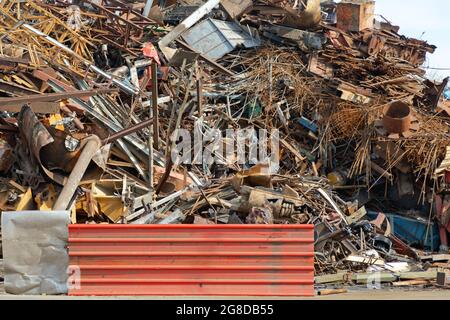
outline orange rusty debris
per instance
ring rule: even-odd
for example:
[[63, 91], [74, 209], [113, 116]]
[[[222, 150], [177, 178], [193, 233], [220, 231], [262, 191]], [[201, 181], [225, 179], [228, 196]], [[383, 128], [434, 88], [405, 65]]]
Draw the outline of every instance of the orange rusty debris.
[[[0, 8], [0, 211], [61, 212], [70, 218], [68, 246], [71, 264], [81, 267], [81, 289], [71, 289], [69, 295], [197, 295], [308, 296], [330, 283], [360, 284], [368, 281], [368, 272], [384, 271], [383, 283], [398, 281], [405, 272], [430, 272], [429, 268], [448, 266], [448, 260], [433, 261], [427, 253], [448, 254], [448, 228], [450, 217], [450, 110], [448, 80], [431, 81], [423, 63], [438, 48], [424, 40], [403, 36], [401, 27], [376, 14], [376, 0], [321, 1], [317, 0], [173, 0], [169, 1], [123, 0], [2, 0]], [[24, 279], [36, 279], [21, 270], [15, 270]]]
[[216, 225], [212, 226], [190, 225], [151, 225], [141, 226], [119, 225], [71, 225], [69, 229], [69, 245], [70, 265], [79, 268], [79, 287], [69, 290], [69, 295], [192, 295], [239, 296], [245, 295], [256, 296], [314, 296], [314, 244], [313, 225]]

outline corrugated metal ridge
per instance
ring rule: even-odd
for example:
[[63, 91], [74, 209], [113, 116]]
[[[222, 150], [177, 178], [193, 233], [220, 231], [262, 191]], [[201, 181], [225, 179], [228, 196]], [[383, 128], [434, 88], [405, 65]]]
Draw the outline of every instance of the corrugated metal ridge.
[[78, 265], [79, 269], [92, 270], [277, 270], [310, 271], [314, 271], [314, 266], [200, 266], [196, 267], [192, 266], [148, 266], [126, 265]]
[[247, 230], [256, 229], [266, 229], [270, 230], [279, 229], [300, 229], [313, 230], [315, 225], [253, 225], [247, 224], [225, 225], [196, 225], [180, 224], [158, 225], [138, 225], [104, 224], [73, 224], [68, 227], [73, 230], [78, 229], [144, 229], [206, 229], [210, 230], [219, 229], [243, 229]]
[[[263, 242], [271, 243], [275, 242], [292, 243], [310, 243], [312, 240], [297, 238], [299, 239], [292, 238], [288, 239], [278, 238], [263, 239], [259, 238], [244, 238], [240, 239], [234, 238], [207, 239], [201, 238], [179, 239], [152, 238], [129, 238], [125, 239], [120, 239], [120, 242], [125, 243], [140, 243], [144, 242], [149, 243], [171, 242], [194, 243], [200, 242], [209, 243], [225, 242], [236, 243], [265, 243]], [[69, 242], [72, 243], [114, 243], [119, 240], [116, 238], [80, 238], [72, 237], [74, 238], [69, 238]]]
[[70, 225], [69, 230], [69, 254], [71, 266], [79, 269], [79, 287], [70, 289], [69, 295], [90, 295], [107, 296], [114, 295], [205, 296], [309, 296], [314, 295], [314, 234], [312, 225]]
[[264, 257], [284, 257], [282, 256], [291, 257], [313, 257], [315, 252], [295, 253], [285, 253], [281, 252], [269, 253], [242, 252], [236, 253], [238, 252], [150, 252], [131, 252], [109, 251], [100, 252], [96, 251], [90, 251], [92, 252], [85, 251], [87, 252], [69, 252], [69, 256], [136, 256], [189, 256], [187, 257], [203, 256], [207, 257], [214, 256], [227, 256], [231, 257], [236, 256], [251, 257], [255, 257], [259, 256]]
[[[183, 280], [161, 279], [156, 280], [140, 279], [114, 279], [94, 278], [89, 279], [85, 279], [82, 283], [93, 283], [112, 284], [116, 283], [125, 284], [141, 284], [145, 283], [160, 284], [222, 284], [291, 284], [314, 284], [314, 280], [236, 280], [232, 279], [218, 280]], [[186, 293], [180, 292], [179, 295], [185, 295]]]

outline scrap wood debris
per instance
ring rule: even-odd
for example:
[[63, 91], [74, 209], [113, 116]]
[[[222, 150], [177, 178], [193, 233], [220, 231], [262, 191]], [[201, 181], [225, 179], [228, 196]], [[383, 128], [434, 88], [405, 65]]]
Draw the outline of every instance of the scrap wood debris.
[[[0, 172], [0, 211], [70, 210], [72, 223], [159, 224], [315, 224], [315, 273], [319, 278], [349, 272], [379, 271], [397, 273], [397, 280], [406, 281], [398, 272], [427, 272], [432, 268], [448, 269], [449, 258], [434, 265], [425, 263], [424, 252], [448, 252], [450, 160], [448, 78], [439, 83], [428, 80], [422, 66], [428, 54], [437, 48], [424, 41], [401, 36], [399, 27], [374, 15], [375, 1], [321, 1], [227, 0], [155, 2], [149, 13], [145, 12], [145, 1], [101, 0], [27, 0], [0, 2]], [[239, 152], [250, 152], [246, 147], [223, 160], [210, 150], [222, 162], [201, 161], [195, 142], [189, 150], [190, 163], [173, 156], [178, 140], [171, 138], [180, 128], [213, 142], [215, 133], [248, 128], [278, 132], [279, 148], [268, 148], [280, 162], [276, 170], [263, 158], [259, 163], [241, 162]], [[221, 141], [234, 146], [240, 137], [233, 135]], [[255, 131], [245, 138], [258, 139]], [[423, 284], [426, 279], [408, 283]]]

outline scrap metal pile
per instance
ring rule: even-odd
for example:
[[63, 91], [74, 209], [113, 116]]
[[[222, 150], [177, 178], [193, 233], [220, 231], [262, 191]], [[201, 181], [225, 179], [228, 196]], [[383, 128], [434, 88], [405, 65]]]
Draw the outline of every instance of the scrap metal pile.
[[[436, 250], [430, 243], [433, 223], [438, 220], [441, 233], [441, 249], [446, 251], [446, 229], [450, 227], [446, 193], [450, 169], [449, 107], [442, 98], [448, 79], [439, 84], [427, 80], [421, 65], [437, 47], [400, 35], [398, 26], [374, 18], [374, 1], [345, 1], [338, 4], [332, 1], [224, 0], [155, 2], [149, 11], [145, 1], [103, 0], [4, 1], [0, 2], [0, 151], [1, 191], [0, 210], [70, 210], [72, 223], [162, 224], [183, 223], [206, 224], [315, 224], [316, 274], [321, 275], [343, 270], [360, 271], [370, 266], [382, 270], [424, 270], [416, 248]], [[263, 157], [256, 161], [240, 161], [240, 154], [250, 153], [248, 146], [224, 159], [219, 157], [220, 145], [237, 145], [239, 139], [261, 140], [261, 129], [278, 134], [279, 145], [267, 147], [279, 165], [275, 166], [272, 157]], [[425, 222], [426, 235], [418, 239], [400, 237], [383, 214], [370, 217], [371, 212], [392, 213]], [[179, 137], [172, 137], [183, 128], [211, 146], [205, 149], [218, 161], [206, 161], [203, 150], [193, 143], [187, 158], [178, 153]], [[224, 138], [227, 130], [236, 132]]]

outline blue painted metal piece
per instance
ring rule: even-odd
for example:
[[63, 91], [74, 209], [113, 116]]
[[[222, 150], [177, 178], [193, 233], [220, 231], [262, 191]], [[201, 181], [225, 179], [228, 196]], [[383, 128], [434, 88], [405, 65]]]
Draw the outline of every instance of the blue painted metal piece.
[[445, 99], [448, 100], [450, 100], [450, 88], [446, 88], [448, 89], [445, 89], [443, 94]]
[[298, 123], [307, 129], [313, 132], [313, 133], [317, 133], [318, 131], [318, 126], [308, 119], [304, 117], [302, 117], [298, 119]]
[[[391, 225], [393, 234], [408, 244], [416, 247], [423, 248], [427, 250], [438, 251], [440, 245], [439, 228], [437, 223], [433, 222], [427, 235], [427, 222], [409, 218], [394, 214], [385, 214]], [[378, 216], [378, 212], [369, 211], [367, 215], [369, 219], [374, 220]]]

